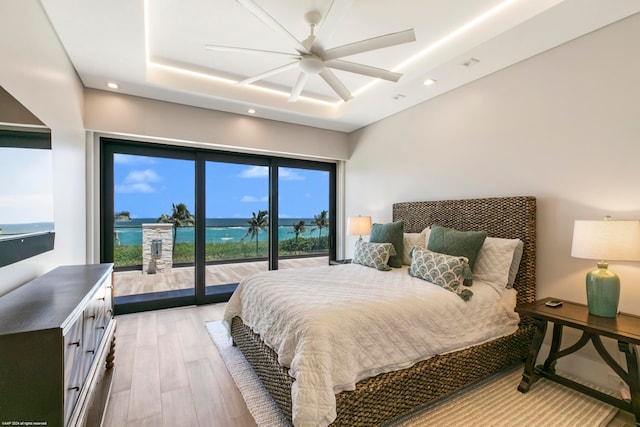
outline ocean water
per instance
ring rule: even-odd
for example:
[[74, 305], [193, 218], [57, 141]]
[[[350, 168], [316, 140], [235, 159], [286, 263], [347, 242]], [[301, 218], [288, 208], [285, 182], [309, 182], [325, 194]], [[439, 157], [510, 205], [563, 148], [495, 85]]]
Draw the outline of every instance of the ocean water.
[[21, 234], [26, 234], [42, 232], [54, 231], [54, 222], [40, 222], [38, 223], [32, 223], [10, 224], [0, 224], [0, 237], [5, 236]]
[[[206, 231], [205, 235], [207, 243], [240, 242], [242, 238], [246, 233], [248, 229], [247, 219], [207, 219]], [[141, 225], [144, 223], [156, 223], [156, 218], [142, 218], [129, 221], [116, 221], [114, 225], [114, 230], [119, 239], [115, 244], [135, 246], [142, 244], [142, 230]], [[300, 237], [318, 237], [319, 233], [317, 229], [311, 233], [311, 230], [315, 227], [309, 224], [313, 219], [304, 218], [300, 219], [287, 219], [281, 220], [278, 229], [278, 240], [294, 239], [293, 224], [297, 224], [301, 220], [305, 220], [306, 231], [300, 234]], [[177, 227], [176, 243], [194, 243], [195, 231], [193, 227]], [[259, 233], [258, 238], [259, 242], [267, 242], [269, 233], [265, 230]], [[326, 236], [328, 231], [325, 227], [322, 230], [322, 236]], [[249, 241], [247, 236], [245, 242]]]

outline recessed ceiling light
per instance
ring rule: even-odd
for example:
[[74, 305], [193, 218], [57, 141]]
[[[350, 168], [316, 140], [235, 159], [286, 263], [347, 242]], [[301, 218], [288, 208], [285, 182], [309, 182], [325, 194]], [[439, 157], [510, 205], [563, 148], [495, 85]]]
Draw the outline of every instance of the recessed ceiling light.
[[108, 82], [107, 85], [109, 88], [114, 89], [118, 89], [119, 87], [119, 85], [117, 83], [113, 82]]
[[437, 81], [433, 79], [428, 79], [424, 81], [424, 85], [429, 86], [430, 86], [436, 83]]
[[248, 110], [248, 113], [251, 114], [255, 114], [256, 112], [256, 110], [252, 108]]

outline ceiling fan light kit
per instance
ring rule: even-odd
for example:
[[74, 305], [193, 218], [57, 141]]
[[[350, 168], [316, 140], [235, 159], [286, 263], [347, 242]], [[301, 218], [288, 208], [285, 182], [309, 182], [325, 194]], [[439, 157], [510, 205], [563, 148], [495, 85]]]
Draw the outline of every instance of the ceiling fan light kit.
[[[263, 9], [252, 0], [235, 0], [272, 29], [287, 37], [295, 49], [296, 53], [268, 51], [256, 49], [214, 45], [209, 44], [204, 47], [209, 50], [221, 52], [228, 52], [285, 57], [296, 61], [241, 80], [238, 85], [246, 85], [292, 69], [298, 68], [300, 72], [296, 82], [290, 93], [289, 102], [296, 102], [310, 76], [319, 75], [345, 103], [354, 97], [340, 80], [330, 69], [335, 69], [363, 75], [393, 82], [397, 82], [402, 74], [362, 64], [345, 61], [340, 58], [415, 41], [415, 33], [413, 29], [384, 35], [340, 46], [324, 51], [315, 47], [316, 37], [315, 27], [322, 22], [321, 32], [325, 30], [324, 26], [337, 24], [336, 18], [328, 24], [326, 15], [324, 21], [319, 11], [311, 11], [305, 14], [305, 19], [310, 28], [310, 35], [302, 42], [297, 39]], [[336, 9], [343, 8], [334, 13], [340, 17], [344, 15], [345, 9], [350, 2], [336, 6], [334, 0], [329, 9], [329, 14]]]

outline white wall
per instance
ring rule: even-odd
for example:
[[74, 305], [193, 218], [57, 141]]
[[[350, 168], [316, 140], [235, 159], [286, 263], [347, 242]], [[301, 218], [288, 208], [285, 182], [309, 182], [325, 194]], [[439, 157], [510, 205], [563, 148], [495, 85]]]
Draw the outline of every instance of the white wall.
[[0, 295], [60, 265], [67, 264], [82, 264], [86, 261], [85, 248], [86, 237], [85, 222], [85, 135], [82, 123], [82, 87], [39, 2], [35, 0], [25, 0], [18, 2], [4, 1], [0, 3], [0, 85], [52, 130], [54, 202], [54, 217], [56, 233], [54, 250], [5, 267], [0, 268]]
[[[640, 169], [637, 162], [640, 157], [640, 87], [638, 76], [640, 57], [634, 47], [640, 39], [640, 13], [532, 58], [353, 133], [350, 138], [353, 154], [346, 166], [346, 215], [370, 214], [377, 223], [391, 220], [391, 203], [398, 201], [450, 199], [491, 196], [530, 195], [537, 197], [538, 210], [537, 233], [537, 297], [551, 296], [586, 303], [584, 276], [588, 270], [595, 268], [595, 261], [575, 259], [570, 256], [573, 221], [577, 219], [599, 219], [610, 213], [615, 219], [640, 219]], [[622, 311], [640, 315], [640, 263], [611, 263], [609, 268], [620, 275], [622, 284], [620, 307]], [[347, 239], [347, 257], [352, 253], [353, 240]]]

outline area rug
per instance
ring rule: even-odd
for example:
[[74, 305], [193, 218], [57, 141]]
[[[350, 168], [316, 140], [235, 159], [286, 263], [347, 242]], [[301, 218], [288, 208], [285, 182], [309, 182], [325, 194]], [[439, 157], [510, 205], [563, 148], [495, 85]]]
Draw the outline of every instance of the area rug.
[[[609, 405], [545, 379], [541, 379], [533, 385], [530, 391], [524, 395], [516, 390], [522, 375], [522, 365], [494, 375], [474, 385], [388, 423], [388, 427], [453, 426], [486, 426], [499, 427], [506, 426], [541, 427], [547, 426], [578, 427], [597, 427], [606, 426], [616, 414], [617, 409]], [[277, 427], [290, 425], [280, 412], [239, 349], [233, 346], [225, 328], [220, 321], [207, 322], [206, 327], [210, 335], [247, 404], [250, 413], [260, 427]]]

